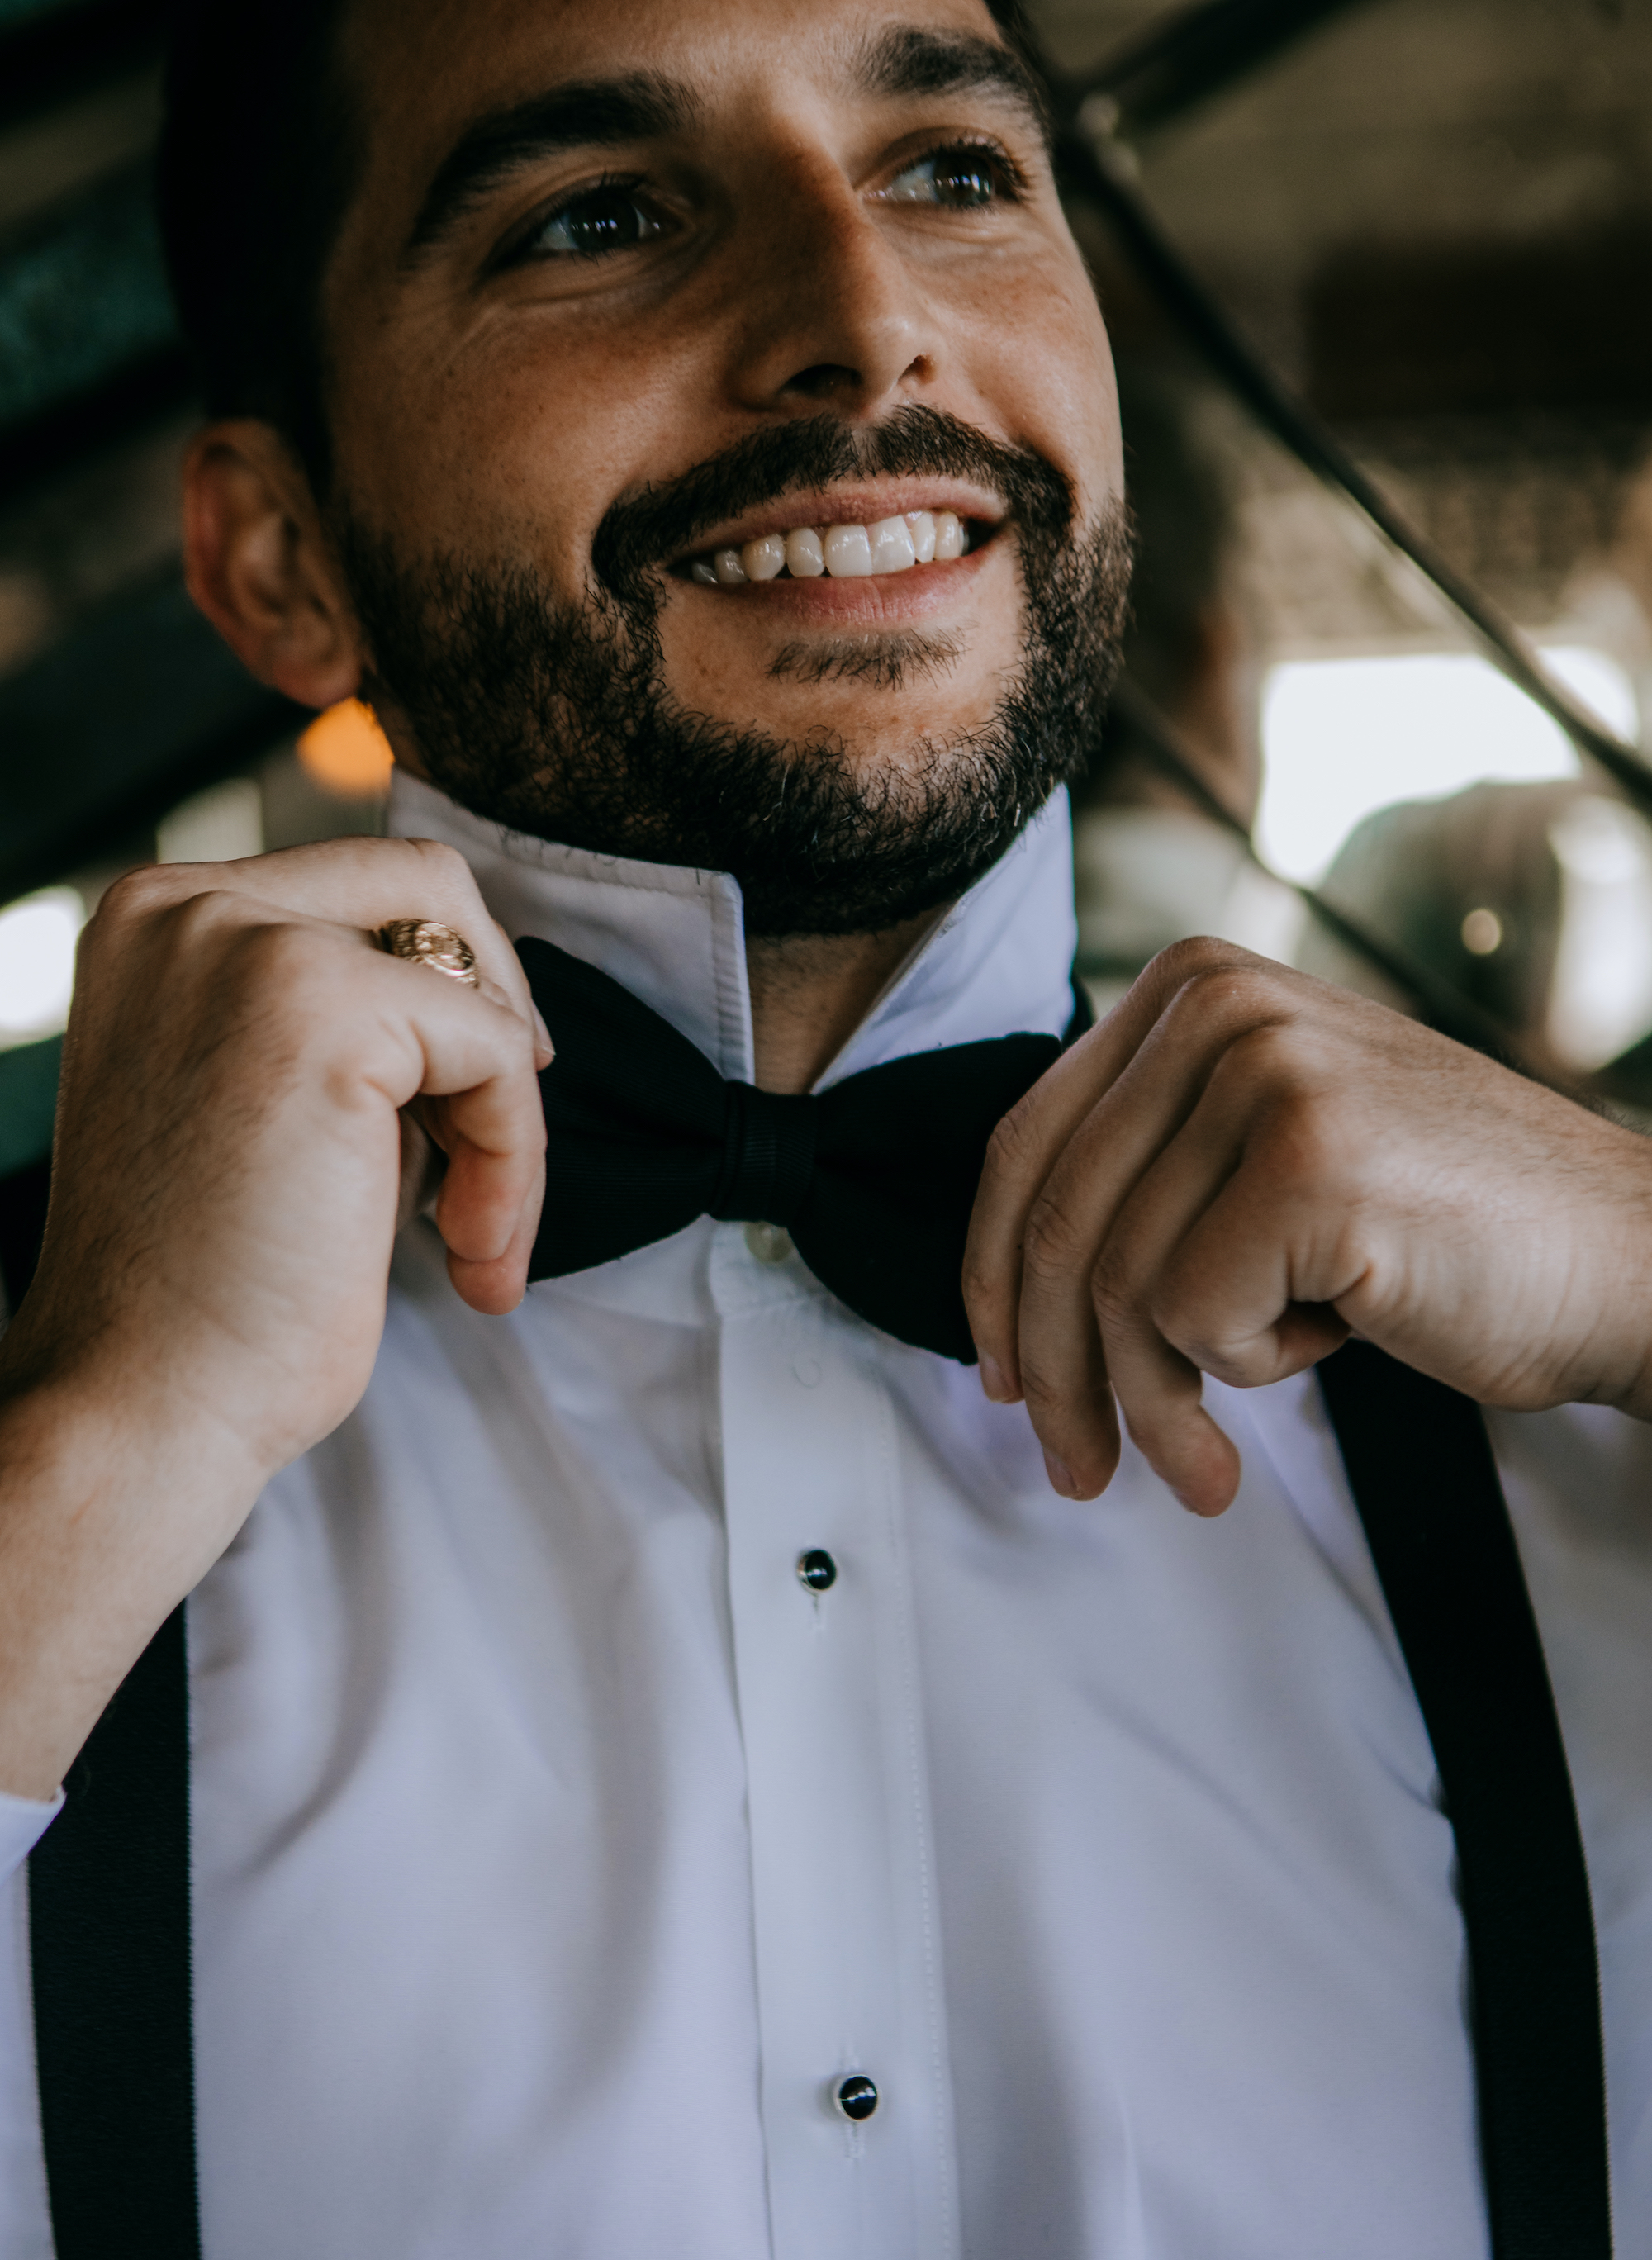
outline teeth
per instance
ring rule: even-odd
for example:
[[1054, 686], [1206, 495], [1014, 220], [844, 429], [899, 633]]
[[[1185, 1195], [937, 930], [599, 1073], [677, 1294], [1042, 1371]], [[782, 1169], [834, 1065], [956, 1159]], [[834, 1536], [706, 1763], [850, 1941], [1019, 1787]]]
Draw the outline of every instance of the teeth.
[[891, 517], [873, 526], [869, 531], [872, 571], [878, 574], [906, 570], [916, 563], [916, 550], [912, 531], [904, 517]]
[[747, 579], [761, 582], [776, 577], [787, 564], [787, 546], [784, 539], [777, 535], [768, 535], [745, 544], [740, 554]]
[[826, 571], [825, 555], [820, 536], [812, 527], [807, 527], [787, 533], [783, 545], [788, 569], [794, 577], [818, 577]]
[[872, 575], [874, 569], [869, 531], [864, 525], [844, 525], [831, 527], [826, 533], [823, 545], [826, 571], [832, 577], [863, 577]]
[[783, 570], [794, 577], [862, 577], [904, 572], [918, 565], [961, 558], [967, 550], [964, 522], [952, 511], [914, 511], [870, 524], [843, 524], [823, 528], [806, 527], [762, 536], [737, 548], [726, 547], [690, 562], [690, 577], [704, 585], [728, 587], [774, 579]]

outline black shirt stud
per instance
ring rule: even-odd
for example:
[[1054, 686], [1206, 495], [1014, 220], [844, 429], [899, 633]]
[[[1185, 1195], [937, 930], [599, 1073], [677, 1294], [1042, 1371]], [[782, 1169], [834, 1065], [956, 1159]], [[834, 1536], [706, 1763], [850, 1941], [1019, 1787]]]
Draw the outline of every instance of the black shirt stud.
[[810, 1591], [818, 1593], [829, 1590], [836, 1581], [838, 1571], [833, 1557], [824, 1549], [814, 1548], [799, 1555], [796, 1566], [799, 1581]]
[[835, 2089], [833, 2100], [839, 2112], [851, 2121], [861, 2122], [869, 2119], [878, 2107], [879, 2097], [876, 2083], [862, 2072], [847, 2076]]

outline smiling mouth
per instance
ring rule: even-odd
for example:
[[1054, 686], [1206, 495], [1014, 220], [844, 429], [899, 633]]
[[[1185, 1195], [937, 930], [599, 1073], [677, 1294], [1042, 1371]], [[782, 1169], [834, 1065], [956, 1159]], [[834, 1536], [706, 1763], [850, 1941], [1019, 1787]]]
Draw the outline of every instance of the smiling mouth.
[[873, 522], [807, 526], [765, 533], [738, 547], [719, 547], [686, 559], [679, 571], [697, 584], [726, 590], [778, 579], [856, 579], [899, 574], [960, 559], [988, 540], [997, 527], [950, 511], [914, 510]]

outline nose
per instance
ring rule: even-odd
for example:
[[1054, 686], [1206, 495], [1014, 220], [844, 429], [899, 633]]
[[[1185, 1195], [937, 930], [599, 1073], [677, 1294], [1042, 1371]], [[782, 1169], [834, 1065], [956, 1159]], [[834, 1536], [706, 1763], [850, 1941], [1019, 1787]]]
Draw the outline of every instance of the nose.
[[900, 399], [919, 396], [935, 382], [941, 361], [939, 325], [919, 276], [903, 254], [894, 232], [835, 168], [800, 163], [787, 169], [783, 190], [777, 184], [758, 233], [756, 271], [747, 267], [743, 294], [747, 311], [736, 347], [733, 383], [741, 406], [759, 409], [826, 403], [853, 421], [871, 421]]

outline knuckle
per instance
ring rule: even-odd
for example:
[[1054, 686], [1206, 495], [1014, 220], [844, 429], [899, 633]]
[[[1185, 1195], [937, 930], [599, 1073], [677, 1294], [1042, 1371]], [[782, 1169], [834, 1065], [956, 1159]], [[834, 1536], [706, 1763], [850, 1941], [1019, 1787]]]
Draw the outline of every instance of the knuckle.
[[989, 1140], [983, 1168], [983, 1180], [995, 1183], [1012, 1181], [1020, 1175], [1031, 1155], [1033, 1141], [1032, 1108], [1026, 1097], [1022, 1098], [997, 1123]]
[[1043, 1416], [1059, 1412], [1064, 1407], [1066, 1393], [1058, 1377], [1037, 1361], [1029, 1362], [1023, 1352], [1019, 1376], [1023, 1396], [1029, 1414], [1037, 1426]]
[[1159, 1283], [1147, 1311], [1154, 1328], [1166, 1343], [1203, 1370], [1219, 1372], [1232, 1347], [1219, 1324], [1219, 1314], [1209, 1307], [1207, 1298], [1173, 1277]]
[[1104, 1340], [1114, 1338], [1139, 1316], [1140, 1298], [1137, 1284], [1126, 1255], [1121, 1251], [1110, 1249], [1097, 1261], [1091, 1274], [1091, 1299]]
[[1310, 1064], [1295, 1024], [1277, 1015], [1259, 1016], [1236, 1033], [1228, 1048], [1227, 1059], [1236, 1068], [1247, 1068], [1255, 1074], [1283, 1082], [1293, 1082], [1300, 1079]]
[[973, 1320], [980, 1321], [996, 1314], [1000, 1298], [999, 1281], [972, 1248], [967, 1248], [961, 1273], [961, 1287], [967, 1312]]
[[411, 849], [421, 880], [447, 896], [460, 895], [468, 899], [475, 896], [475, 881], [461, 853], [445, 842], [420, 838], [399, 843]]
[[1040, 1196], [1028, 1214], [1024, 1230], [1023, 1255], [1028, 1274], [1044, 1278], [1072, 1269], [1083, 1258], [1083, 1242], [1079, 1222], [1048, 1191]]
[[235, 898], [218, 888], [208, 887], [192, 890], [156, 906], [163, 912], [169, 935], [176, 942], [189, 948], [198, 948], [227, 927], [232, 934], [240, 921], [240, 908]]
[[1282, 999], [1274, 977], [1261, 960], [1210, 965], [1191, 974], [1184, 983], [1176, 1000], [1184, 1008], [1222, 1026], [1232, 1027], [1238, 1033], [1271, 1018], [1280, 1011]]
[[1305, 1120], [1323, 1111], [1328, 1094], [1321, 1064], [1298, 1024], [1273, 1010], [1240, 1011], [1207, 1074], [1206, 1087], [1214, 1103], [1256, 1120], [1279, 1126], [1292, 1119]]
[[[1265, 1103], [1254, 1112], [1248, 1161], [1259, 1183], [1296, 1198], [1322, 1192], [1327, 1186], [1346, 1182], [1362, 1148], [1362, 1126], [1357, 1118], [1337, 1093], [1303, 1083], [1296, 1072], [1294, 1062], [1275, 1055], [1262, 1069], [1252, 1069], [1247, 1078], [1254, 1088], [1259, 1081], [1266, 1086]], [[1218, 1090], [1219, 1102], [1226, 1095]]]
[[174, 901], [177, 891], [177, 878], [163, 865], [146, 865], [123, 874], [105, 888], [86, 929], [88, 936], [97, 937], [112, 929], [140, 919]]
[[1269, 980], [1279, 969], [1238, 946], [1207, 936], [1175, 942], [1162, 952], [1141, 977], [1154, 981], [1162, 1013], [1184, 1019], [1191, 1015], [1216, 1019], [1255, 1010], [1257, 998], [1273, 994]]
[[1253, 964], [1259, 962], [1240, 947], [1209, 935], [1198, 935], [1177, 940], [1161, 952], [1154, 962], [1167, 977], [1179, 984], [1219, 970]]

